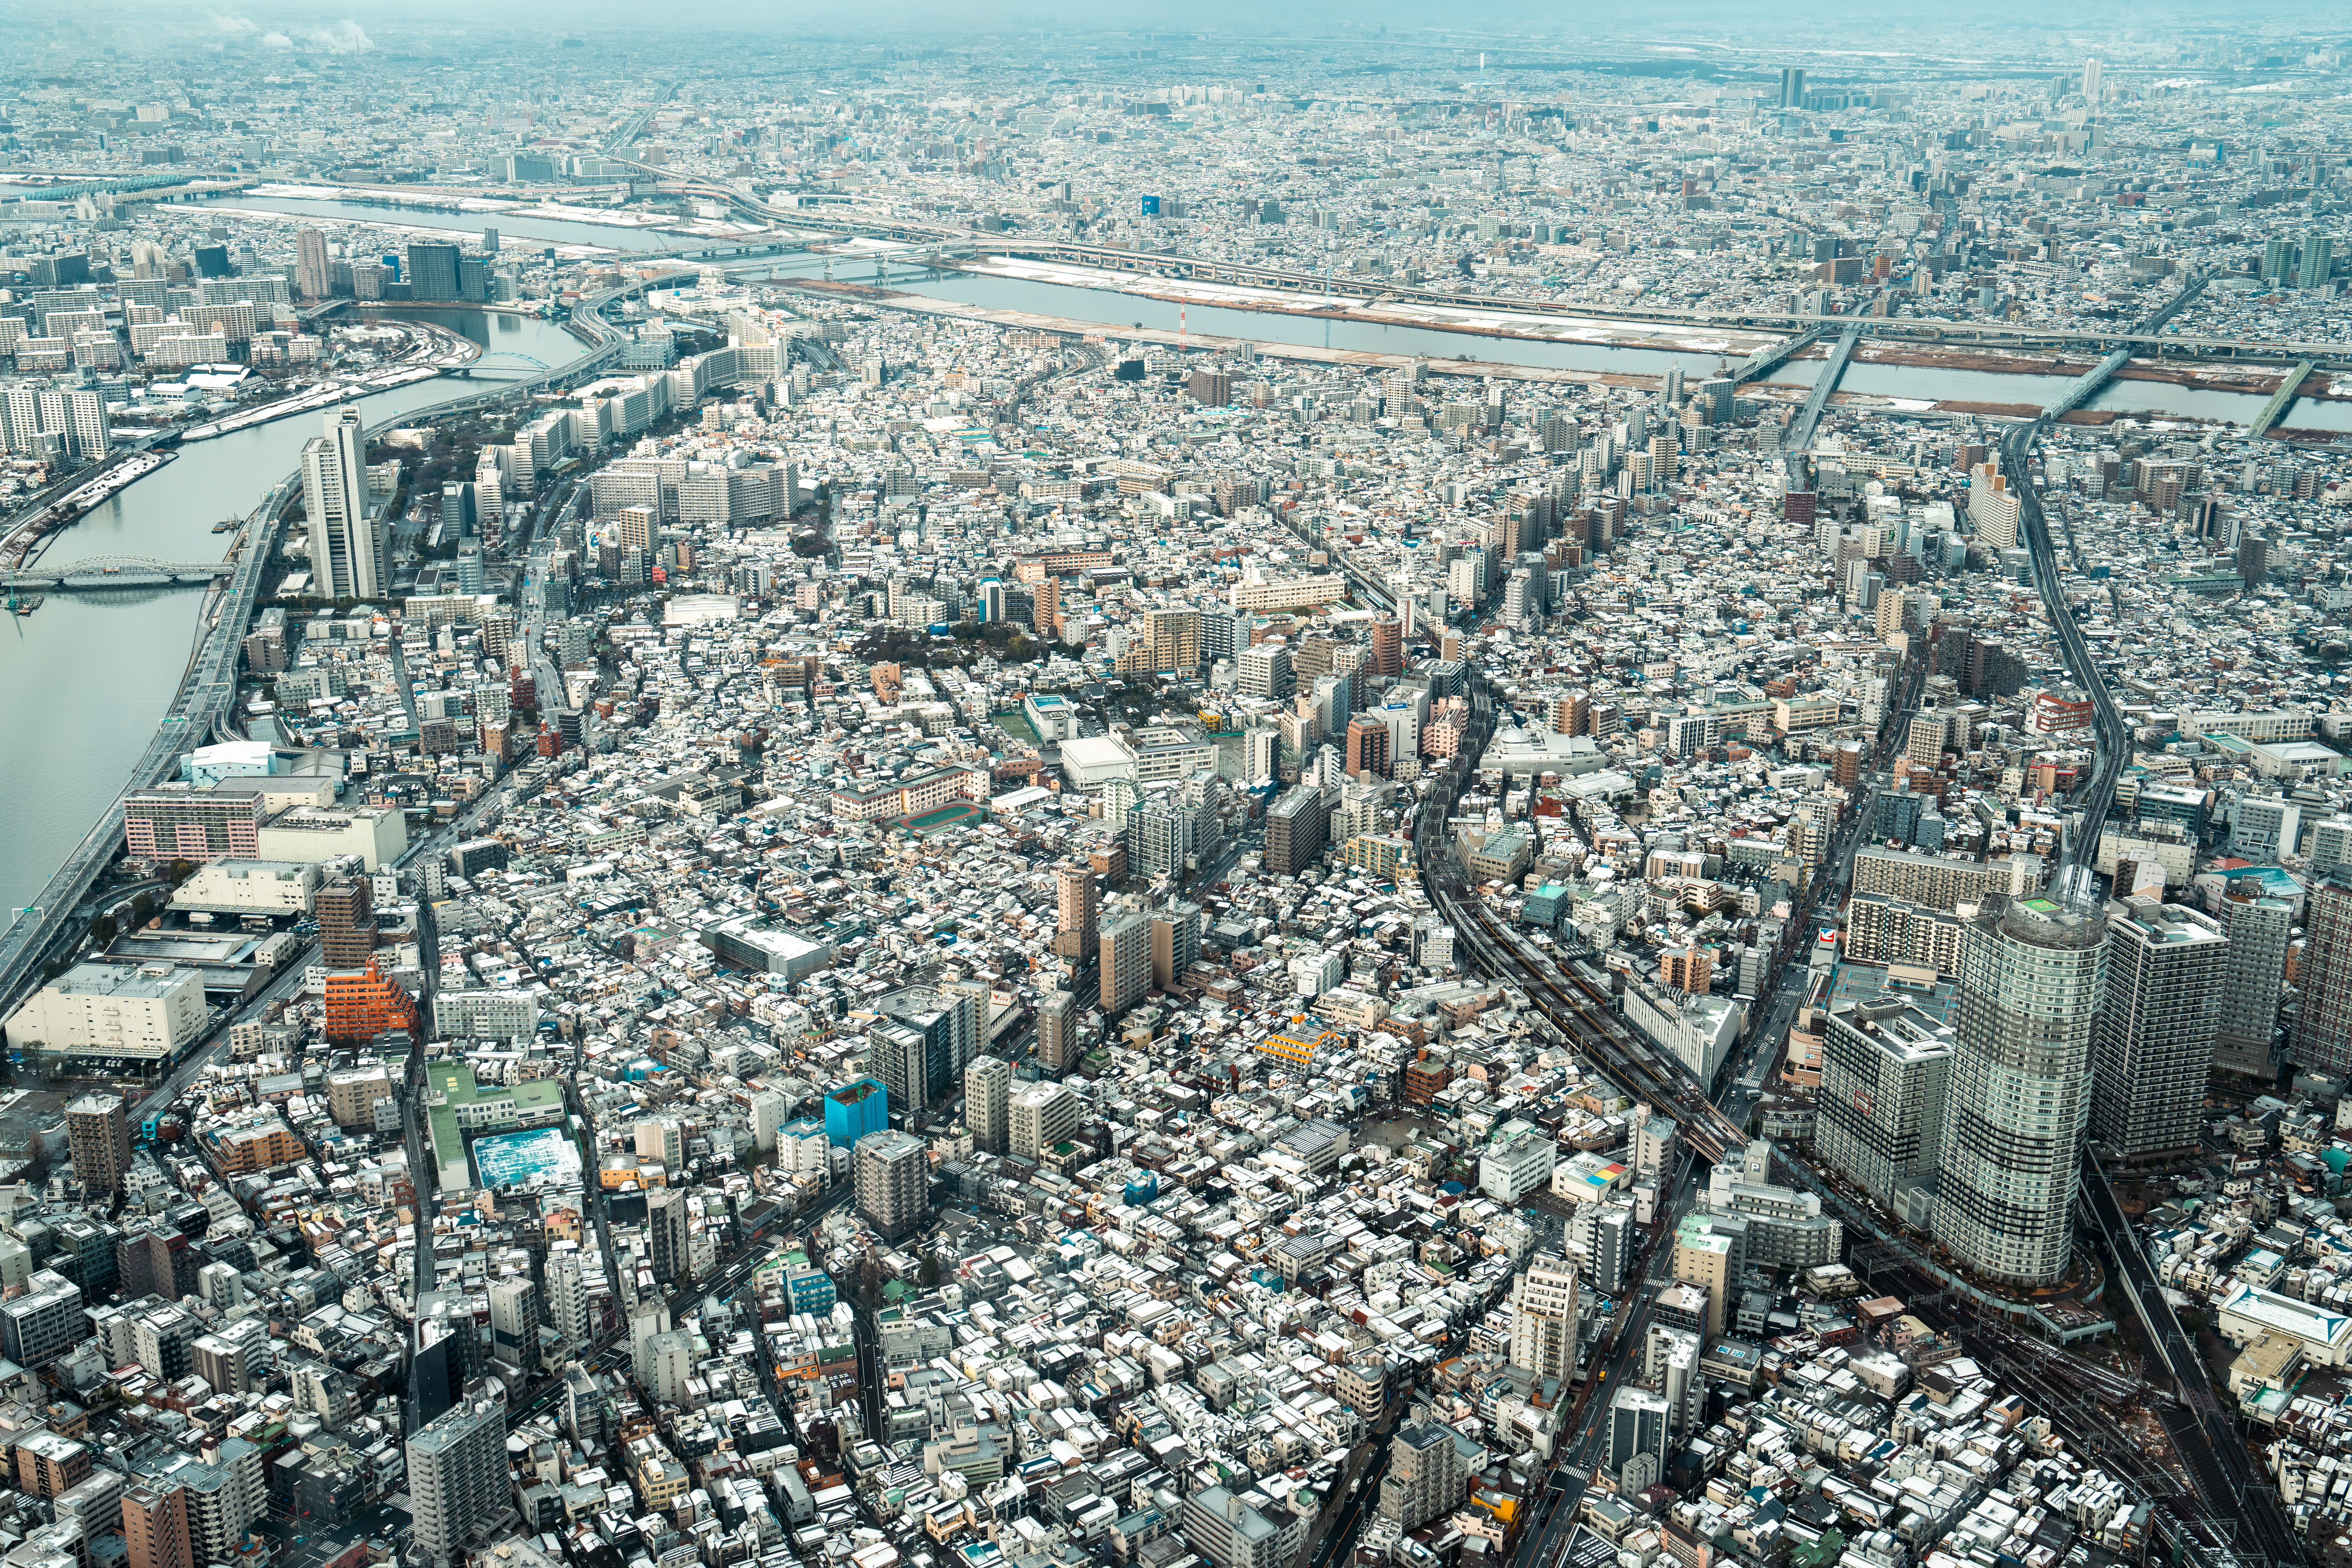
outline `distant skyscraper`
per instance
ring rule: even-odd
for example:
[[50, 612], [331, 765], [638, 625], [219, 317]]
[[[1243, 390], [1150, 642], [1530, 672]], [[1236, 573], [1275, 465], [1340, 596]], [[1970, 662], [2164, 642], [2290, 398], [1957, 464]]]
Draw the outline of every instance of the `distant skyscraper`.
[[927, 1211], [929, 1166], [926, 1146], [920, 1138], [902, 1131], [884, 1130], [861, 1138], [853, 1152], [853, 1175], [856, 1205], [861, 1216], [890, 1241], [901, 1240], [919, 1226]]
[[1571, 1379], [1576, 1370], [1578, 1271], [1575, 1262], [1565, 1257], [1554, 1254], [1538, 1256], [1515, 1283], [1511, 1300], [1509, 1362], [1541, 1378]]
[[455, 301], [461, 298], [460, 268], [461, 248], [455, 243], [414, 241], [407, 243], [404, 269], [415, 301]]
[[406, 1481], [411, 1501], [415, 1545], [438, 1565], [463, 1560], [466, 1542], [507, 1509], [508, 1476], [504, 1403], [484, 1399], [455, 1406], [408, 1438], [405, 1445]]
[[2105, 919], [2048, 900], [1992, 895], [1966, 931], [1958, 983], [1955, 1050], [1948, 1093], [1932, 1229], [1967, 1267], [1997, 1279], [2022, 1284], [2047, 1284], [2062, 1278], [2068, 1261], [2080, 1151], [2093, 1098], [2093, 1033], [2101, 991]]
[[688, 1195], [684, 1189], [665, 1187], [650, 1194], [646, 1210], [653, 1273], [657, 1283], [667, 1284], [687, 1279], [690, 1272], [690, 1244]]
[[2304, 1068], [2340, 1074], [2352, 1065], [2352, 866], [2338, 865], [2313, 887], [2305, 910], [2306, 947], [2303, 962], [2303, 998], [2296, 1041], [2296, 1059]]
[[2299, 289], [2307, 289], [2320, 288], [2328, 282], [2332, 272], [2334, 239], [2330, 237], [2315, 232], [2306, 236], [2301, 249], [2296, 284]]
[[318, 230], [305, 228], [297, 236], [296, 289], [305, 299], [319, 300], [327, 298], [331, 289], [331, 265], [325, 238]]
[[324, 435], [310, 439], [300, 454], [314, 596], [330, 599], [383, 597], [390, 586], [388, 544], [381, 512], [370, 513], [361, 416], [355, 408], [341, 407], [324, 415]]
[[963, 1081], [963, 1122], [972, 1135], [975, 1150], [997, 1154], [1006, 1152], [1007, 1108], [1011, 1084], [1011, 1063], [998, 1058], [983, 1056], [975, 1058], [965, 1070]]
[[2103, 64], [2098, 58], [2091, 58], [2085, 61], [2082, 76], [2082, 90], [2085, 100], [2095, 105], [2100, 101], [2103, 72]]
[[111, 1093], [91, 1093], [71, 1101], [66, 1109], [68, 1146], [75, 1173], [85, 1187], [92, 1192], [111, 1194], [121, 1189], [131, 1160], [124, 1101]]
[[2094, 1039], [2095, 1090], [2091, 1131], [2094, 1140], [2127, 1157], [2194, 1145], [2213, 1054], [2228, 939], [2210, 917], [2182, 906], [2134, 899], [2126, 914], [2108, 919], [2103, 999], [2098, 1006]]
[[1100, 921], [1098, 952], [1100, 1003], [1106, 1015], [1113, 1017], [1140, 999], [1150, 987], [1150, 921], [1142, 911], [1120, 909]]
[[1801, 68], [1783, 68], [1780, 74], [1780, 107], [1801, 109], [1803, 105], [1806, 72]]
[[2261, 1078], [2272, 1077], [2285, 963], [2294, 924], [2293, 905], [2267, 896], [2259, 879], [2242, 878], [2229, 884], [2218, 913], [2229, 944], [2221, 981], [2221, 1003], [2214, 1062], [2217, 1068]]

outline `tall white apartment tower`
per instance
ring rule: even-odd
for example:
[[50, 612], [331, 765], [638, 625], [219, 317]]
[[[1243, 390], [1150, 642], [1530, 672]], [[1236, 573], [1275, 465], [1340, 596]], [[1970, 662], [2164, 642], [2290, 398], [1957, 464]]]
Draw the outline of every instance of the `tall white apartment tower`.
[[1578, 1274], [1576, 1261], [1559, 1255], [1542, 1255], [1534, 1258], [1517, 1282], [1511, 1299], [1509, 1362], [1540, 1377], [1572, 1378], [1576, 1371]]
[[381, 513], [370, 517], [361, 417], [356, 409], [342, 407], [325, 415], [323, 434], [306, 442], [300, 458], [315, 594], [323, 599], [382, 597], [390, 584], [388, 543]]
[[2061, 1279], [2069, 1260], [2081, 1151], [2093, 1102], [2095, 1022], [2102, 998], [2105, 919], [2043, 898], [2015, 899], [1990, 896], [1966, 931], [1958, 993], [1955, 1047], [1945, 1103], [1932, 1229], [1969, 1269], [2005, 1281], [2035, 1286]]
[[331, 290], [331, 267], [327, 242], [323, 235], [316, 229], [304, 228], [297, 236], [296, 289], [302, 298], [316, 300], [327, 298]]

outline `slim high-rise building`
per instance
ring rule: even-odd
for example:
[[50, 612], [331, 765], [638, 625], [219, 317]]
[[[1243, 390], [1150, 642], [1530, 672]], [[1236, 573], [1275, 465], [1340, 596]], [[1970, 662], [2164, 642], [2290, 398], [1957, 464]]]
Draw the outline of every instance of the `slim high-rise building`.
[[343, 875], [328, 879], [314, 897], [314, 915], [320, 929], [320, 962], [328, 970], [363, 970], [373, 958], [377, 943], [377, 931], [373, 906], [371, 879], [363, 876]]
[[1639, 1490], [1655, 1483], [1662, 1476], [1674, 1418], [1671, 1405], [1658, 1394], [1633, 1386], [1620, 1386], [1612, 1396], [1609, 1417], [1609, 1455], [1605, 1465], [1623, 1493]]
[[1692, 1430], [1704, 1408], [1706, 1380], [1697, 1371], [1703, 1346], [1698, 1335], [1663, 1323], [1652, 1322], [1645, 1336], [1642, 1373], [1644, 1383], [1652, 1386], [1669, 1406], [1671, 1429], [1677, 1437]]
[[1190, 607], [1147, 610], [1144, 618], [1144, 662], [1150, 670], [1196, 674], [1202, 663], [1201, 613]]
[[539, 1289], [528, 1277], [502, 1279], [491, 1286], [488, 1293], [493, 1358], [521, 1370], [527, 1375], [536, 1375], [541, 1367], [539, 1335]]
[[381, 510], [369, 508], [361, 416], [355, 408], [342, 407], [325, 414], [323, 434], [307, 442], [300, 456], [314, 595], [328, 599], [383, 597], [390, 586], [388, 546]]
[[111, 1194], [120, 1190], [132, 1159], [124, 1101], [110, 1093], [91, 1093], [69, 1102], [65, 1111], [70, 1157], [77, 1176], [87, 1190]]
[[2126, 1157], [2192, 1146], [2212, 1061], [2228, 939], [2211, 917], [2184, 907], [2145, 899], [2128, 900], [2128, 913], [2109, 915], [2102, 1000], [2098, 1006], [2094, 1038], [2095, 1089], [2091, 1127], [2092, 1139]]
[[1057, 868], [1057, 922], [1055, 950], [1058, 956], [1081, 962], [1094, 952], [1097, 933], [1098, 895], [1093, 871], [1086, 866], [1064, 866]]
[[1310, 863], [1325, 847], [1329, 816], [1319, 790], [1303, 783], [1283, 795], [1268, 810], [1265, 843], [1265, 866], [1268, 876], [1294, 875]]
[[1370, 657], [1368, 666], [1373, 677], [1392, 679], [1402, 674], [1402, 629], [1401, 621], [1393, 616], [1381, 616], [1372, 622], [1370, 630]]
[[2303, 962], [2301, 1010], [2296, 1037], [2296, 1059], [2303, 1068], [2340, 1074], [2352, 1065], [2352, 866], [2338, 865], [2313, 887], [2305, 907], [2306, 945]]
[[446, 1565], [463, 1559], [465, 1545], [508, 1509], [505, 1405], [500, 1402], [484, 1399], [457, 1405], [410, 1436], [405, 1443], [406, 1473], [415, 1545], [437, 1564]]
[[327, 298], [331, 290], [331, 265], [324, 235], [315, 229], [304, 228], [297, 236], [296, 289], [304, 299], [320, 300]]
[[1738, 1214], [1685, 1214], [1675, 1233], [1672, 1264], [1673, 1278], [1704, 1291], [1706, 1299], [1705, 1327], [1709, 1336], [1725, 1332], [1747, 1268], [1749, 1228], [1747, 1219]]
[[984, 985], [976, 997], [970, 989], [911, 985], [886, 994], [876, 1003], [877, 1011], [916, 1033], [921, 1039], [922, 1099], [898, 1101], [909, 1109], [950, 1099], [962, 1070], [977, 1052], [982, 1020], [980, 1003], [987, 995]]
[[1177, 984], [1199, 957], [1205, 919], [1200, 907], [1188, 901], [1180, 900], [1150, 910], [1150, 942], [1152, 983], [1164, 990]]
[[1511, 1301], [1509, 1362], [1542, 1378], [1571, 1379], [1576, 1370], [1578, 1274], [1576, 1262], [1557, 1253], [1536, 1257], [1514, 1285]]
[[903, 1131], [887, 1130], [865, 1135], [853, 1149], [855, 1202], [861, 1216], [891, 1242], [903, 1239], [919, 1226], [928, 1210], [929, 1159], [922, 1139]]
[[585, 1346], [590, 1337], [588, 1306], [583, 1260], [576, 1249], [551, 1253], [546, 1264], [550, 1321], [572, 1349]]
[[1401, 1426], [1391, 1447], [1389, 1468], [1379, 1485], [1379, 1516], [1409, 1531], [1449, 1514], [1464, 1501], [1469, 1478], [1457, 1433], [1440, 1422], [1429, 1421]]
[[406, 247], [406, 272], [415, 301], [453, 301], [461, 298], [460, 269], [461, 248], [457, 244], [443, 242], [410, 241]]
[[1806, 73], [1801, 68], [1783, 68], [1780, 74], [1780, 107], [1802, 109], [1804, 100]]
[[1896, 1188], [1931, 1177], [1937, 1168], [1954, 1045], [1953, 1030], [1896, 997], [1884, 996], [1832, 1009], [1822, 1046], [1821, 1091], [1817, 1103], [1816, 1148], [1822, 1157], [1883, 1205], [1894, 1207]]
[[1076, 1066], [1078, 1057], [1076, 1034], [1077, 999], [1072, 992], [1057, 989], [1041, 997], [1035, 1009], [1036, 1053], [1048, 1070], [1058, 1075]]
[[974, 1058], [965, 1070], [963, 1079], [963, 1123], [972, 1136], [976, 1151], [999, 1154], [1006, 1152], [1008, 1101], [1011, 1089], [1011, 1064], [1002, 1058], [984, 1056]]
[[180, 1485], [139, 1481], [125, 1488], [121, 1500], [122, 1534], [131, 1568], [191, 1568], [192, 1553], [185, 1490]]
[[2093, 1100], [2093, 1032], [2101, 993], [2105, 921], [2044, 898], [2018, 899], [1990, 896], [1966, 932], [1958, 982], [1955, 1046], [1939, 1156], [1940, 1183], [1933, 1211], [1933, 1233], [1970, 1269], [2006, 1281], [2028, 1285], [2052, 1283], [2063, 1276], [2068, 1260], [2080, 1151]]
[[1150, 963], [1150, 921], [1145, 913], [1132, 910], [1120, 910], [1101, 920], [1098, 952], [1100, 1004], [1107, 1016], [1116, 1016], [1142, 997], [1152, 984]]
[[2218, 913], [2228, 941], [2228, 954], [2222, 968], [2214, 1067], [2263, 1079], [2273, 1076], [2276, 1033], [2285, 963], [2294, 928], [2294, 908], [2286, 901], [2267, 896], [2259, 879], [2242, 878], [2229, 883]]
[[2319, 288], [2327, 283], [2332, 273], [2334, 239], [2330, 237], [2314, 232], [2307, 235], [2301, 248], [2296, 282], [2298, 289], [2308, 289]]
[[2082, 92], [2086, 101], [2095, 105], [2100, 101], [2103, 74], [2103, 62], [2096, 58], [2086, 59], [2082, 75]]
[[1009, 1097], [1007, 1112], [1008, 1146], [1012, 1153], [1034, 1161], [1080, 1126], [1083, 1111], [1076, 1092], [1065, 1083], [1028, 1083]]
[[690, 1277], [691, 1262], [688, 1194], [684, 1189], [665, 1187], [649, 1194], [646, 1214], [653, 1274], [658, 1283], [669, 1284]]

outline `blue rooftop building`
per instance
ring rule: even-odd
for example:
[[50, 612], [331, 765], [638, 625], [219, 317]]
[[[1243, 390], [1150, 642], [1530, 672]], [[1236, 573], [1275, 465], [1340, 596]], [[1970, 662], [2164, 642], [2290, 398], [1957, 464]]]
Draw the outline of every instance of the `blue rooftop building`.
[[869, 1075], [828, 1091], [824, 1098], [824, 1121], [827, 1142], [836, 1147], [850, 1148], [862, 1137], [888, 1128], [887, 1090], [882, 1082]]

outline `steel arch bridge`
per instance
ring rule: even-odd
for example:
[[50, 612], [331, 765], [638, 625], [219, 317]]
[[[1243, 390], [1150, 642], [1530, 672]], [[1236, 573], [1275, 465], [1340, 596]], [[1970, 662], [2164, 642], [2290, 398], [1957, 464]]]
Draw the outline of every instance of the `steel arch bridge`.
[[491, 350], [467, 364], [453, 368], [445, 374], [456, 378], [464, 379], [484, 374], [495, 377], [503, 374], [524, 375], [533, 373], [543, 375], [551, 369], [543, 361], [520, 352]]
[[17, 593], [28, 591], [74, 593], [142, 589], [206, 583], [235, 569], [228, 560], [202, 563], [169, 562], [141, 556], [98, 556], [60, 564], [0, 571], [0, 591]]

